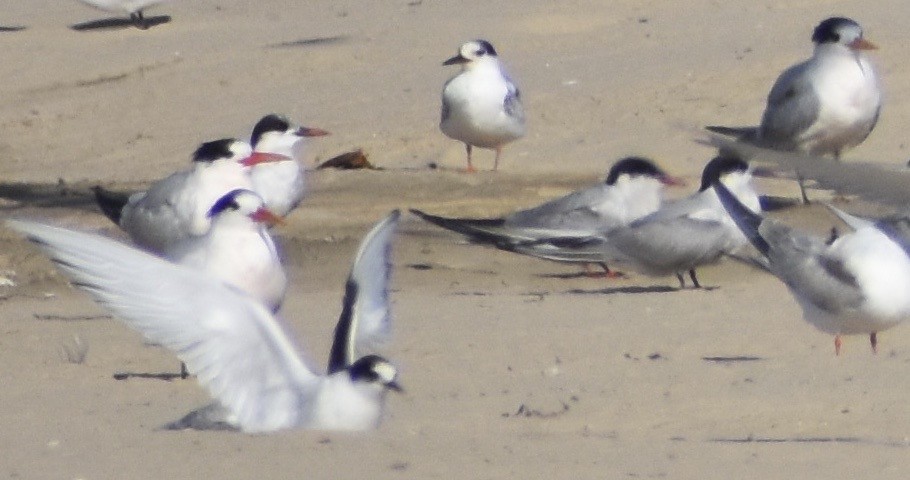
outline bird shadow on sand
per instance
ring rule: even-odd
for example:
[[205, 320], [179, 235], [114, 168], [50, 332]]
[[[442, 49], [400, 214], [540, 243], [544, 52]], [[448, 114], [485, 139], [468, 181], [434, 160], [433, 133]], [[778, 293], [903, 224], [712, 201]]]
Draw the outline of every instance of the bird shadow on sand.
[[7, 33], [21, 31], [25, 30], [28, 27], [22, 26], [0, 26], [0, 33]]
[[338, 43], [349, 40], [350, 36], [346, 35], [340, 35], [336, 36], [307, 38], [265, 45], [265, 48], [270, 48], [274, 49], [287, 48], [306, 47], [326, 45]]
[[724, 364], [733, 364], [737, 363], [748, 362], [763, 361], [764, 358], [755, 356], [739, 355], [734, 356], [710, 356], [702, 357], [703, 361], [711, 363]]
[[[609, 277], [603, 272], [575, 272], [571, 273], [553, 273], [537, 274], [536, 276], [540, 278], [565, 279], [565, 280], [574, 279], [591, 279], [595, 280], [599, 279], [609, 281]], [[626, 275], [622, 273], [618, 273], [621, 279], [626, 277]]]
[[717, 443], [732, 443], [736, 444], [753, 443], [846, 443], [862, 443], [861, 439], [857, 437], [756, 437], [748, 436], [750, 437], [726, 438], [712, 438], [707, 441]]
[[140, 372], [120, 372], [113, 374], [113, 378], [120, 381], [132, 379], [144, 379], [168, 381], [169, 382], [180, 379], [186, 378], [180, 373], [162, 372], [158, 373]]
[[[71, 25], [69, 28], [76, 31], [113, 30], [137, 27], [135, 22], [131, 18], [116, 17], [89, 21]], [[171, 22], [172, 17], [166, 15], [145, 17], [145, 25], [143, 29], [146, 29]]]
[[574, 295], [599, 295], [622, 294], [635, 294], [658, 293], [667, 293], [680, 291], [680, 289], [667, 286], [631, 286], [627, 287], [616, 287], [591, 290], [579, 289], [572, 289], [565, 292], [565, 294]]
[[904, 439], [897, 440], [855, 437], [851, 436], [833, 437], [822, 436], [816, 437], [755, 437], [751, 435], [744, 437], [728, 437], [710, 438], [705, 441], [715, 443], [742, 444], [854, 444], [878, 446], [905, 449], [910, 448], [910, 444]]
[[88, 185], [72, 184], [60, 181], [56, 183], [0, 183], [0, 199], [7, 201], [0, 204], [0, 210], [14, 210], [28, 207], [45, 208], [74, 208], [93, 211], [97, 210], [93, 193]]

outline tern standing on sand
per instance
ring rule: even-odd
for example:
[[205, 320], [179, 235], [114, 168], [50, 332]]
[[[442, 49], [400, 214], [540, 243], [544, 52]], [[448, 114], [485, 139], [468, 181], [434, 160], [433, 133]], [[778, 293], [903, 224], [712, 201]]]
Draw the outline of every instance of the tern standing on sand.
[[503, 146], [508, 143], [524, 136], [526, 132], [525, 117], [519, 91], [503, 68], [493, 46], [485, 40], [476, 40], [462, 44], [457, 55], [445, 61], [443, 65], [462, 65], [462, 72], [447, 81], [443, 89], [440, 128], [447, 137], [464, 142], [467, 154], [467, 172], [476, 172], [472, 162], [472, 147], [492, 149], [496, 152], [493, 170], [497, 170]]

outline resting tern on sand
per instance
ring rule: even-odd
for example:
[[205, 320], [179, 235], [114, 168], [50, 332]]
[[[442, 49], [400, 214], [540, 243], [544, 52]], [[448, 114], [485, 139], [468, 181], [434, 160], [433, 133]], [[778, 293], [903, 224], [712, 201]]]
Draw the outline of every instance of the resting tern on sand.
[[264, 199], [269, 210], [283, 217], [299, 205], [305, 194], [305, 175], [301, 164], [307, 137], [313, 137], [329, 135], [327, 131], [317, 128], [292, 125], [287, 118], [276, 114], [270, 114], [261, 118], [254, 127], [250, 142], [255, 153], [276, 154], [286, 157], [284, 160], [258, 165], [250, 170], [250, 177], [255, 191]]
[[476, 172], [472, 160], [472, 147], [494, 149], [496, 153], [493, 171], [497, 170], [503, 146], [508, 143], [524, 136], [526, 132], [525, 117], [519, 90], [504, 69], [492, 44], [484, 40], [464, 42], [457, 55], [445, 61], [443, 65], [462, 65], [462, 71], [447, 81], [443, 89], [440, 128], [446, 136], [464, 143], [466, 147], [468, 172]]
[[212, 220], [208, 213], [217, 200], [234, 189], [254, 189], [248, 171], [257, 164], [287, 160], [285, 156], [276, 154], [253, 152], [246, 142], [228, 138], [202, 144], [193, 155], [193, 165], [191, 169], [177, 172], [155, 183], [146, 191], [136, 193], [128, 197], [111, 193], [99, 188], [95, 189], [96, 198], [103, 212], [126, 232], [138, 246], [163, 255], [187, 237], [203, 235], [209, 230]]
[[751, 174], [745, 161], [729, 157], [716, 157], [704, 167], [699, 191], [684, 199], [668, 203], [656, 211], [624, 226], [587, 237], [574, 235], [556, 237], [514, 245], [516, 252], [556, 261], [593, 263], [600, 262], [617, 263], [649, 276], [676, 275], [681, 288], [685, 288], [684, 273], [688, 272], [694, 288], [701, 288], [696, 276], [695, 268], [718, 261], [722, 255], [735, 253], [748, 242], [723, 208], [711, 186], [714, 182], [719, 181], [726, 185], [753, 211], [760, 211], [759, 198], [752, 186]]
[[42, 248], [66, 275], [148, 340], [173, 350], [217, 402], [177, 421], [169, 428], [231, 428], [254, 434], [294, 428], [333, 430], [362, 430], [374, 428], [381, 422], [386, 391], [399, 389], [396, 369], [388, 360], [373, 354], [361, 356], [360, 351], [388, 338], [391, 327], [388, 299], [391, 243], [400, 212], [394, 211], [367, 234], [357, 253], [347, 285], [341, 315], [337, 324], [326, 375], [319, 375], [306, 366], [282, 326], [282, 322], [257, 301], [205, 273], [169, 262], [106, 238], [25, 221], [10, 221], [6, 223]]
[[[657, 210], [661, 203], [663, 185], [681, 185], [682, 181], [666, 174], [651, 161], [641, 157], [626, 157], [616, 162], [610, 169], [604, 182], [549, 201], [529, 209], [517, 211], [503, 217], [490, 219], [449, 218], [432, 215], [412, 208], [411, 212], [438, 226], [465, 235], [473, 242], [492, 245], [505, 250], [512, 250], [514, 245], [560, 236], [590, 236], [622, 226]], [[600, 263], [608, 275], [612, 274], [605, 263]]]
[[[812, 39], [816, 46], [811, 58], [787, 69], [779, 76], [768, 95], [766, 108], [760, 126], [755, 128], [706, 127], [711, 131], [730, 135], [757, 145], [773, 149], [804, 152], [813, 155], [830, 155], [839, 160], [842, 152], [863, 142], [877, 123], [882, 102], [882, 91], [876, 70], [865, 52], [878, 47], [864, 39], [862, 29], [858, 23], [848, 18], [834, 17], [823, 21], [815, 28]], [[808, 202], [803, 183], [801, 172], [797, 173], [803, 201]]]
[[873, 351], [877, 350], [877, 333], [892, 327], [910, 317], [910, 246], [905, 235], [896, 233], [895, 228], [907, 232], [910, 225], [908, 218], [875, 223], [846, 221], [857, 230], [827, 242], [823, 238], [801, 233], [779, 222], [765, 218], [743, 206], [723, 185], [715, 185], [719, 198], [736, 223], [749, 240], [768, 260], [770, 271], [784, 282], [801, 307], [806, 321], [822, 331], [834, 335], [835, 354], [841, 353], [841, 335], [868, 334]]

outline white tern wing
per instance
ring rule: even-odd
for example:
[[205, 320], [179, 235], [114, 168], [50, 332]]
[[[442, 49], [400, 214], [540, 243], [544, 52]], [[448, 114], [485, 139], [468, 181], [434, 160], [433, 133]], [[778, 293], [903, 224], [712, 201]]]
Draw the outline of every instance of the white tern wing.
[[10, 227], [25, 234], [49, 254], [55, 263], [72, 279], [74, 284], [92, 294], [95, 299], [148, 339], [175, 352], [212, 396], [231, 412], [233, 421], [244, 431], [265, 431], [291, 427], [307, 415], [312, 392], [319, 380], [301, 361], [296, 350], [275, 318], [255, 300], [205, 274], [172, 263], [103, 237], [30, 222], [13, 220], [6, 222]]
[[347, 367], [359, 357], [358, 352], [375, 347], [387, 341], [391, 334], [391, 319], [389, 310], [388, 287], [391, 270], [390, 257], [393, 236], [401, 211], [395, 210], [374, 226], [361, 242], [350, 274], [347, 281], [342, 314], [336, 327], [334, 341], [328, 365], [329, 374]]

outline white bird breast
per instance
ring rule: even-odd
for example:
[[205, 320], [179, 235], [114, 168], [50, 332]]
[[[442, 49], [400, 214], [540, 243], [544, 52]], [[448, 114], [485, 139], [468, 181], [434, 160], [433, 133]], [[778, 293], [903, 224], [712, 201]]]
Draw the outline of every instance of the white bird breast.
[[322, 380], [309, 424], [309, 428], [336, 430], [350, 430], [355, 431], [375, 428], [380, 423], [384, 393], [382, 385], [374, 383], [352, 382], [347, 371], [342, 371], [327, 377]]

